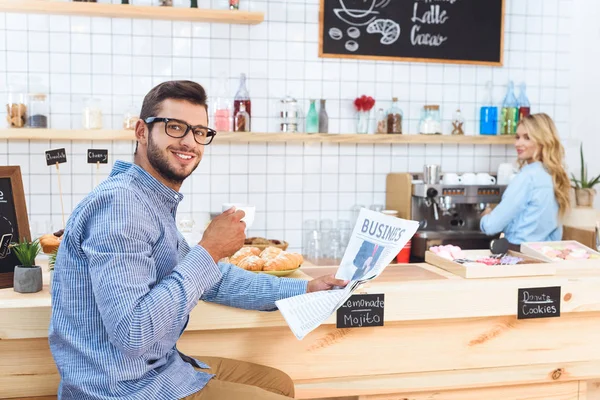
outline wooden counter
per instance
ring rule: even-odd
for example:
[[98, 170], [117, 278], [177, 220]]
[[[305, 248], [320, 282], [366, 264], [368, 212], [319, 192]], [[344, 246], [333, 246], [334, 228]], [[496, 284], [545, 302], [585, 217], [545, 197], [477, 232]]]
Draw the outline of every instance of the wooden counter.
[[[398, 399], [423, 400], [527, 399], [534, 400], [600, 399], [595, 380], [600, 380], [600, 274], [574, 275], [566, 274], [544, 277], [464, 280], [427, 264], [389, 266], [381, 276], [361, 289], [364, 293], [385, 293], [385, 327], [336, 329], [334, 316], [301, 341], [296, 339], [279, 313], [246, 311], [201, 302], [192, 313], [190, 322], [178, 345], [179, 350], [191, 355], [221, 356], [255, 362], [279, 368], [289, 374], [296, 382], [297, 398], [309, 399], [331, 397], [386, 400]], [[0, 398], [55, 395], [59, 379], [46, 341], [50, 313], [50, 299], [46, 285], [43, 292], [28, 295], [18, 294], [9, 289], [0, 290]], [[561, 317], [525, 320], [516, 319], [518, 288], [562, 286]], [[335, 271], [330, 267], [304, 267], [294, 276], [304, 279]]]

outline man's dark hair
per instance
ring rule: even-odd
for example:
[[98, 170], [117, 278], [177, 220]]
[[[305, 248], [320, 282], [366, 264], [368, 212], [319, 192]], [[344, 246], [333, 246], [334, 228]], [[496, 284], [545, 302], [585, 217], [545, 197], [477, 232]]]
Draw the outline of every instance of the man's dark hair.
[[[183, 100], [194, 104], [204, 106], [208, 112], [207, 101], [207, 97], [205, 89], [199, 84], [195, 82], [187, 80], [166, 81], [156, 86], [148, 92], [144, 99], [140, 113], [140, 119], [144, 120], [149, 117], [155, 116], [160, 110], [163, 101], [168, 99]], [[137, 142], [136, 147], [134, 154], [137, 153]]]

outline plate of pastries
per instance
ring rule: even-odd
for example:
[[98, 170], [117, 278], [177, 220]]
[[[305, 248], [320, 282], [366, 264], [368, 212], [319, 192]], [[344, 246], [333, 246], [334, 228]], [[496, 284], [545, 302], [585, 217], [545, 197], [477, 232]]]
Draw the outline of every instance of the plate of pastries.
[[298, 253], [287, 252], [278, 247], [270, 246], [262, 250], [258, 247], [244, 246], [233, 255], [224, 261], [232, 264], [243, 269], [257, 273], [264, 273], [277, 276], [285, 276], [290, 274], [297, 270], [303, 262], [303, 256]]
[[42, 235], [39, 239], [39, 242], [42, 248], [42, 251], [46, 254], [51, 254], [57, 251], [61, 242], [65, 230], [60, 230], [54, 233]]

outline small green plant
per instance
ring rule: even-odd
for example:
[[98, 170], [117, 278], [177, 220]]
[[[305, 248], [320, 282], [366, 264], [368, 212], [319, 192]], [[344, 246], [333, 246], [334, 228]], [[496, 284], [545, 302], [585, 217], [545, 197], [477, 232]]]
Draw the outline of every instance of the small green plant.
[[48, 257], [48, 266], [50, 271], [54, 270], [58, 249], [57, 249], [51, 253]]
[[37, 239], [33, 241], [29, 241], [24, 238], [23, 237], [19, 243], [13, 243], [11, 247], [20, 263], [20, 266], [25, 267], [34, 267], [36, 258], [41, 251], [41, 247]]
[[590, 189], [600, 182], [600, 175], [597, 176], [591, 179], [588, 179], [587, 169], [587, 165], [585, 164], [582, 145], [581, 143], [580, 148], [581, 172], [580, 180], [578, 179], [571, 173], [572, 179], [571, 179], [574, 184], [576, 189]]

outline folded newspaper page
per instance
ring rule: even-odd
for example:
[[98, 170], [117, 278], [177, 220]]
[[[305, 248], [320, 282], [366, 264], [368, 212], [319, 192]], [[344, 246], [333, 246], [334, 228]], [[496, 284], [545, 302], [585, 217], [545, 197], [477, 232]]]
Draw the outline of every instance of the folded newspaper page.
[[324, 322], [344, 303], [361, 284], [375, 278], [381, 274], [415, 233], [419, 225], [418, 221], [406, 220], [386, 215], [362, 207], [340, 265], [336, 273], [336, 278], [350, 281], [346, 287], [332, 290], [305, 294], [277, 301], [276, 304], [295, 336], [300, 340]]

